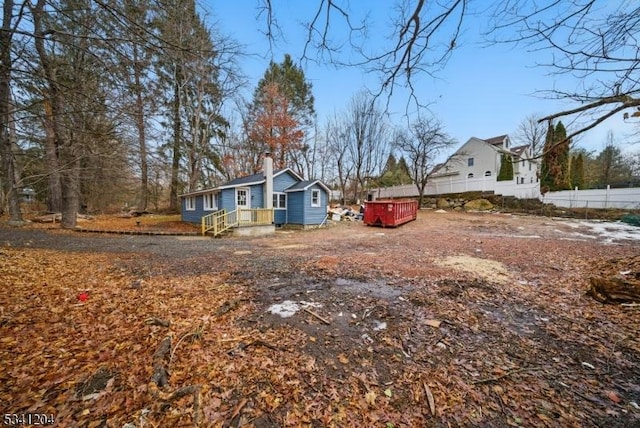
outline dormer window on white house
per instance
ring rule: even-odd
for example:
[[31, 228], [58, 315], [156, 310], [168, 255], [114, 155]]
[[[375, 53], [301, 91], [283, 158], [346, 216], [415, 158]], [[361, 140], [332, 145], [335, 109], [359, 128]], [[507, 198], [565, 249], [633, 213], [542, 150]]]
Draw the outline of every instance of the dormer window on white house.
[[470, 167], [474, 166], [474, 158], [470, 157], [472, 158], [468, 158], [468, 167]]

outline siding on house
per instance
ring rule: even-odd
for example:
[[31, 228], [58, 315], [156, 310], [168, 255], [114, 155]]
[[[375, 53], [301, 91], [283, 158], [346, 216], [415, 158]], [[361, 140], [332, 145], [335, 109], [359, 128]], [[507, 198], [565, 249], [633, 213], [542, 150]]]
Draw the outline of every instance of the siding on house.
[[[214, 211], [204, 209], [204, 195], [214, 193], [217, 207], [220, 207], [220, 195], [218, 192], [208, 191], [203, 191], [201, 192], [195, 192], [182, 197], [181, 200], [181, 215], [182, 221], [193, 223], [200, 223], [203, 216], [213, 213]], [[195, 198], [195, 210], [186, 210], [186, 206], [188, 198]]]
[[273, 177], [273, 188], [274, 192], [284, 192], [288, 188], [294, 185], [300, 181], [287, 172], [286, 172]]
[[[286, 169], [275, 173], [273, 179], [273, 191], [279, 193], [285, 193], [287, 197], [286, 209], [274, 209], [274, 223], [280, 225], [285, 224], [308, 225], [321, 224], [327, 215], [326, 209], [328, 204], [329, 188], [318, 180], [312, 181], [302, 181], [302, 178], [290, 169]], [[182, 195], [182, 219], [187, 222], [200, 223], [202, 217], [213, 212], [209, 210], [204, 211], [203, 194], [216, 191], [217, 208], [231, 211], [236, 209], [236, 188], [248, 188], [250, 192], [250, 208], [264, 208], [265, 204], [264, 195], [264, 178], [259, 174], [254, 175], [237, 179], [217, 188]], [[320, 207], [311, 207], [312, 190], [320, 190]], [[186, 202], [189, 197], [194, 197], [196, 209], [192, 211], [186, 211]]]
[[195, 195], [189, 197], [195, 198], [195, 210], [186, 210], [186, 205], [188, 197], [183, 197], [181, 200], [181, 205], [182, 221], [193, 223], [200, 223], [202, 218], [204, 214], [203, 205], [203, 199], [202, 195]]
[[[316, 184], [304, 192], [305, 198], [304, 204], [305, 206], [305, 225], [314, 224], [321, 224], [325, 219], [327, 215], [328, 197], [328, 192], [326, 191]], [[311, 207], [312, 190], [320, 190], [320, 203], [318, 207]]]
[[219, 208], [224, 209], [228, 211], [235, 210], [236, 200], [235, 191], [234, 187], [229, 189], [223, 189], [221, 192], [221, 198]]
[[[479, 179], [485, 177], [495, 180], [499, 172], [503, 153], [510, 154], [517, 162], [513, 162], [514, 172], [514, 179], [525, 184], [536, 182], [537, 163], [531, 160], [530, 150], [527, 146], [510, 147], [507, 135], [484, 140], [472, 136], [463, 146], [461, 146], [445, 164], [439, 165], [437, 170], [430, 178], [431, 183], [447, 183], [452, 180]], [[469, 159], [474, 159], [470, 165]]]
[[[328, 196], [328, 189], [317, 181], [313, 182], [302, 182], [298, 183], [287, 190], [289, 206], [288, 213], [288, 224], [309, 225], [321, 224], [327, 216]], [[311, 205], [313, 190], [320, 190], [320, 199], [318, 208]]]
[[305, 210], [304, 201], [304, 192], [287, 192], [288, 203], [287, 222], [290, 224], [304, 224], [304, 208]]
[[287, 210], [281, 209], [275, 209], [274, 212], [274, 223], [277, 225], [282, 225], [287, 223]]

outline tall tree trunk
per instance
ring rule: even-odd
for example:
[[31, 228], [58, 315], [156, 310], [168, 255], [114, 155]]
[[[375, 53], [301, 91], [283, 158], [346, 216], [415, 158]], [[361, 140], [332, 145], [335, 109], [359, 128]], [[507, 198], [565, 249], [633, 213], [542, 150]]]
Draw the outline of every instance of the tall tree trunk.
[[60, 212], [62, 208], [62, 192], [60, 172], [60, 166], [58, 156], [58, 150], [55, 136], [51, 104], [48, 99], [44, 99], [44, 114], [45, 148], [46, 166], [48, 177], [48, 193], [47, 206], [49, 211], [55, 213]]
[[138, 132], [138, 142], [140, 157], [140, 161], [141, 177], [137, 208], [144, 211], [147, 207], [149, 198], [148, 177], [148, 166], [145, 123], [144, 105], [142, 92], [141, 77], [141, 68], [137, 50], [137, 46], [134, 45], [134, 82], [136, 90], [136, 111], [135, 115], [136, 119], [136, 125]]
[[61, 224], [63, 228], [72, 228], [76, 226], [77, 216], [79, 205], [79, 172], [80, 166], [73, 142], [65, 136], [62, 120], [63, 107], [62, 96], [56, 77], [56, 71], [45, 50], [42, 22], [46, 0], [38, 0], [36, 5], [32, 7], [35, 46], [38, 54], [47, 84], [47, 91], [51, 106], [52, 130], [56, 145], [58, 149], [61, 171], [62, 205], [62, 219]]
[[12, 142], [10, 129], [11, 101], [10, 85], [11, 75], [11, 53], [10, 49], [12, 40], [11, 21], [14, 4], [12, 0], [5, 0], [3, 10], [3, 18], [2, 31], [0, 34], [0, 156], [2, 160], [2, 166], [5, 176], [3, 181], [5, 194], [8, 200], [9, 216], [9, 222], [16, 225], [21, 224], [23, 221], [19, 203], [19, 196], [16, 184], [15, 167], [15, 161], [12, 149]]
[[171, 182], [169, 208], [170, 211], [174, 212], [178, 211], [178, 197], [177, 192], [179, 171], [181, 152], [182, 129], [180, 115], [180, 82], [178, 78], [180, 73], [176, 72], [176, 80], [174, 84], [173, 115], [174, 136], [171, 175]]
[[[74, 228], [77, 223], [77, 216], [80, 206], [80, 159], [73, 153], [67, 153], [64, 158], [74, 159], [72, 163], [67, 164], [62, 175], [62, 213], [61, 226], [64, 228]], [[71, 150], [71, 147], [66, 148]]]

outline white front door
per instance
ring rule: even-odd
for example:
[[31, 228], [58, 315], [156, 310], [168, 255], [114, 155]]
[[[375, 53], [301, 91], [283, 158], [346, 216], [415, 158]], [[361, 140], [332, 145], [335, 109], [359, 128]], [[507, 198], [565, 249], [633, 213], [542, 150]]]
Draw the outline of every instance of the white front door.
[[[236, 209], [240, 211], [240, 210], [245, 209], [250, 209], [251, 205], [250, 188], [236, 188]], [[251, 213], [248, 211], [244, 212], [243, 211], [239, 217], [240, 221], [251, 221]]]

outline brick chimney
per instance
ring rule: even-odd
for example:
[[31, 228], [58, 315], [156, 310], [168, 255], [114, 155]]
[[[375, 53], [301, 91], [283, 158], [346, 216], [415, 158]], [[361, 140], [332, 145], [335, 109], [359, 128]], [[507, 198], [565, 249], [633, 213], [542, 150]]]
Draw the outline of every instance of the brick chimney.
[[263, 172], [265, 180], [264, 191], [264, 207], [268, 209], [273, 209], [273, 160], [270, 152], [265, 152], [263, 162]]

